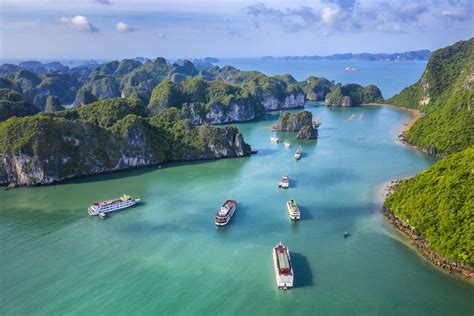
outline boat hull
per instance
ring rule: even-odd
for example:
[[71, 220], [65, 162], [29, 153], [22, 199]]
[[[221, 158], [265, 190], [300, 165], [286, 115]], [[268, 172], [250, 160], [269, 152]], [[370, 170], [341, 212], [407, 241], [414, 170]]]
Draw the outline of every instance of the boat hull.
[[291, 259], [289, 253], [289, 251], [286, 247], [286, 254], [291, 267], [289, 272], [287, 275], [281, 274], [278, 266], [277, 251], [277, 247], [273, 248], [273, 259], [275, 276], [276, 284], [279, 289], [285, 289], [283, 290], [289, 289], [293, 287], [293, 282], [294, 276], [292, 267], [291, 263]]
[[290, 202], [287, 202], [287, 207], [290, 219], [295, 221], [299, 221], [300, 219], [300, 212], [298, 207], [297, 210], [294, 210], [294, 209]]
[[234, 200], [233, 203], [232, 203], [228, 214], [223, 222], [221, 222], [217, 220], [217, 214], [216, 216], [215, 225], [219, 227], [226, 226], [230, 221], [234, 214], [236, 210], [237, 204]]
[[106, 214], [134, 206], [135, 205], [141, 200], [137, 199], [132, 199], [134, 200], [126, 201], [124, 202], [119, 205], [112, 207], [114, 208], [105, 209], [93, 208], [92, 206], [88, 208], [88, 214], [92, 216], [100, 215], [98, 214], [101, 212], [106, 213]]

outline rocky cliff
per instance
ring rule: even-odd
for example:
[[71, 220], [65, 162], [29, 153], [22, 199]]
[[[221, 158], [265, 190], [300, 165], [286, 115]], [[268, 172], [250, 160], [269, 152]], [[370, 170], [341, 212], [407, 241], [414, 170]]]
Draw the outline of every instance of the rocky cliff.
[[12, 183], [20, 185], [29, 185], [49, 184], [76, 177], [156, 164], [171, 161], [224, 158], [229, 157], [242, 157], [250, 154], [250, 146], [245, 143], [242, 136], [235, 127], [218, 127], [206, 125], [196, 126], [186, 119], [181, 119], [174, 113], [167, 111], [150, 118], [133, 114], [140, 113], [138, 101], [116, 100], [105, 104], [98, 103], [85, 106], [75, 110], [70, 110], [47, 115], [43, 114], [27, 117], [10, 119], [0, 125], [0, 184]]
[[381, 102], [384, 100], [381, 92], [376, 86], [372, 85], [367, 86], [363, 87], [357, 84], [349, 84], [343, 85], [337, 84], [327, 96], [326, 94], [325, 103], [330, 106], [343, 106], [341, 107], [355, 106], [363, 104]]
[[307, 111], [303, 111], [295, 113], [282, 112], [277, 122], [274, 126], [274, 130], [279, 131], [298, 132], [297, 139], [316, 139], [318, 135], [317, 130], [313, 127], [312, 116], [311, 112]]

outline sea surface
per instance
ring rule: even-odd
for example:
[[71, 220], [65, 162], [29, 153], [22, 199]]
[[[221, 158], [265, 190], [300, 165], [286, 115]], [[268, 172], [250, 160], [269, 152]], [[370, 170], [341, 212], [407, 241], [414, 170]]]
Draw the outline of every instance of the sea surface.
[[[418, 80], [423, 72], [426, 65], [426, 61], [373, 61], [351, 60], [329, 61], [331, 60], [309, 60], [289, 61], [281, 59], [240, 58], [242, 59], [221, 59], [217, 66], [231, 65], [242, 70], [255, 70], [260, 71], [268, 75], [287, 74], [291, 74], [297, 81], [302, 81], [311, 76], [324, 77], [331, 80], [345, 84], [350, 83], [357, 83], [365, 86], [371, 84], [375, 84], [382, 91], [384, 98], [388, 98], [399, 92], [404, 88]], [[357, 72], [345, 71], [345, 67], [354, 67], [360, 69]]]
[[[380, 213], [383, 184], [392, 179], [420, 172], [430, 166], [435, 160], [397, 142], [396, 135], [410, 118], [410, 113], [393, 108], [372, 106], [348, 108], [330, 108], [318, 103], [307, 103], [305, 107], [322, 120], [318, 141], [296, 141], [294, 133], [277, 133], [278, 137], [293, 144], [291, 149], [270, 142], [271, 128], [279, 113], [269, 113], [264, 121], [237, 124], [246, 139], [259, 153], [250, 157], [191, 163], [179, 163], [83, 178], [57, 185], [0, 191], [0, 315], [124, 315], [128, 314], [191, 315], [472, 315], [474, 311], [474, 288], [472, 284], [440, 270], [428, 263], [409, 247], [407, 241], [384, 220]], [[289, 247], [295, 274], [295, 289], [284, 291], [276, 289], [272, 261], [272, 247], [281, 241]], [[141, 198], [142, 202], [135, 207], [114, 213], [105, 221], [87, 216], [86, 210], [91, 203], [120, 196], [125, 193]], [[230, 224], [219, 229], [214, 226], [214, 216], [223, 201], [230, 198], [238, 200], [238, 208]], [[285, 202], [295, 198], [301, 207], [301, 221], [295, 224], [289, 220]], [[278, 190], [277, 183], [286, 171], [290, 175], [291, 187], [287, 190]], [[295, 161], [293, 154], [300, 145], [305, 153], [301, 161]], [[406, 86], [411, 76], [396, 78]], [[358, 119], [345, 122], [354, 113]], [[342, 235], [347, 231], [352, 235], [346, 239]]]

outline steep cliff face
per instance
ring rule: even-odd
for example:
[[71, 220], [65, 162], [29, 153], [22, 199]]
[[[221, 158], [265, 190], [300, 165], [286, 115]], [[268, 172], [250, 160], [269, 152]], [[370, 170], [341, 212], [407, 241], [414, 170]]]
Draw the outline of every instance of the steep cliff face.
[[340, 106], [345, 107], [377, 102], [383, 102], [383, 97], [381, 92], [375, 85], [370, 85], [366, 87], [363, 87], [357, 84], [351, 84], [343, 85], [337, 84], [330, 93], [326, 95], [325, 103], [330, 106]]
[[297, 139], [316, 139], [318, 134], [316, 129], [313, 126], [312, 120], [312, 116], [311, 112], [307, 111], [302, 111], [296, 113], [282, 112], [277, 122], [274, 127], [274, 130], [279, 131], [298, 132]]
[[48, 115], [40, 114], [34, 116], [10, 119], [0, 125], [0, 184], [11, 183], [28, 186], [53, 183], [76, 177], [157, 164], [163, 162], [181, 160], [214, 159], [228, 157], [242, 157], [250, 154], [250, 146], [245, 143], [241, 135], [235, 127], [221, 128], [207, 125], [195, 126], [189, 120], [177, 118], [176, 113], [166, 113], [149, 118], [140, 116], [140, 105], [136, 100], [115, 100], [102, 101], [76, 109]]
[[265, 95], [261, 97], [263, 106], [266, 111], [282, 110], [284, 109], [299, 108], [303, 107], [305, 102], [305, 97], [304, 93], [300, 92], [294, 92], [287, 95], [282, 99], [278, 98], [273, 95]]

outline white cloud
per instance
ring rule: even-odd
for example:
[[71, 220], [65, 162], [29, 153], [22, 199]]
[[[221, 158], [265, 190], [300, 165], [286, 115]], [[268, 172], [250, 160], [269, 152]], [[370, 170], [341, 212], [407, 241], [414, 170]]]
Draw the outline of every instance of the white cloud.
[[136, 30], [127, 24], [123, 22], [118, 22], [115, 26], [115, 28], [118, 32], [123, 33], [132, 32]]
[[88, 21], [87, 17], [78, 15], [70, 18], [64, 16], [59, 19], [61, 23], [71, 28], [72, 29], [85, 32], [95, 32], [98, 30], [97, 29], [93, 24]]

